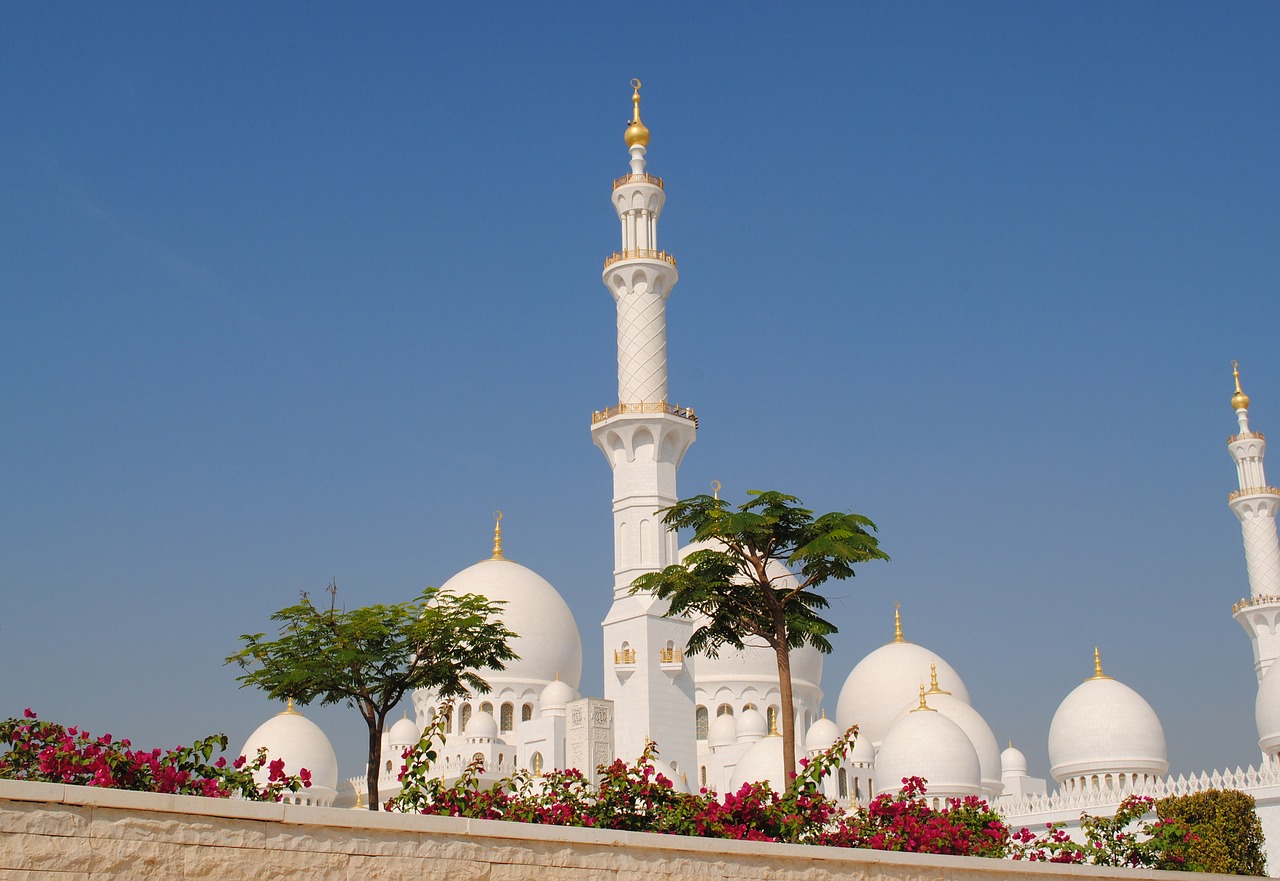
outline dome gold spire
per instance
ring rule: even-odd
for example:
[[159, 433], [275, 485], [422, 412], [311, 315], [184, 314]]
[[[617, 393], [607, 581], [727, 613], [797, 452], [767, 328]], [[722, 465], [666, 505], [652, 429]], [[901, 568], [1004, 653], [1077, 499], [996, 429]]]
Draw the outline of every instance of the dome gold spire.
[[491, 560], [505, 560], [502, 551], [502, 540], [500, 523], [503, 518], [503, 514], [501, 510], [494, 511], [495, 523], [493, 549]]
[[1089, 679], [1111, 679], [1112, 677], [1105, 675], [1101, 664], [1099, 648], [1095, 647], [1094, 656], [1094, 662], [1095, 666], [1094, 675]]
[[1238, 362], [1233, 359], [1233, 371], [1235, 382], [1235, 393], [1232, 397], [1231, 402], [1233, 410], [1248, 409], [1250, 401], [1249, 397], [1243, 392], [1240, 382], [1240, 376], [1238, 368]]
[[938, 682], [936, 663], [932, 660], [930, 664], [931, 670], [930, 687], [926, 694], [933, 694], [950, 695], [951, 692], [941, 689]]
[[647, 147], [650, 137], [649, 131], [640, 120], [640, 95], [641, 81], [633, 77], [630, 82], [633, 87], [633, 114], [625, 133], [625, 139], [628, 147], [634, 147], [638, 145], [642, 147]]
[[927, 705], [926, 698], [926, 692], [924, 684], [920, 682], [919, 691], [919, 705], [911, 711], [913, 712], [928, 711], [933, 712], [937, 711]]
[[900, 603], [895, 601], [894, 628], [894, 643], [902, 643], [906, 642], [903, 636], [901, 623], [900, 608]]

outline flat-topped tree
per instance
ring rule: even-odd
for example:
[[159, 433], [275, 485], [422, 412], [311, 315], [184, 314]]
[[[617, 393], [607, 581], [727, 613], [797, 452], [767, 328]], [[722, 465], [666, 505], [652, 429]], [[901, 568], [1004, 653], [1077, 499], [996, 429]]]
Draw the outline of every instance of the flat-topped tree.
[[277, 611], [271, 619], [280, 623], [278, 639], [267, 640], [262, 633], [241, 635], [245, 647], [225, 660], [249, 671], [237, 678], [242, 685], [260, 688], [273, 700], [291, 699], [304, 705], [318, 699], [321, 705], [343, 702], [358, 709], [368, 726], [367, 795], [369, 810], [379, 810], [378, 780], [381, 763], [381, 736], [388, 714], [415, 688], [432, 688], [445, 697], [488, 691], [488, 684], [479, 673], [484, 670], [503, 670], [505, 662], [518, 659], [508, 644], [516, 635], [500, 622], [501, 604], [473, 594], [454, 595], [429, 586], [412, 601], [391, 605], [371, 605], [349, 611], [336, 608], [336, 583], [328, 588], [335, 600], [328, 609], [317, 609], [304, 591], [299, 603]]
[[639, 577], [633, 583], [632, 592], [649, 592], [670, 604], [666, 616], [699, 616], [704, 619], [691, 636], [685, 651], [715, 657], [723, 646], [743, 650], [746, 637], [758, 637], [774, 650], [779, 674], [784, 771], [789, 781], [795, 772], [795, 718], [790, 667], [790, 650], [808, 644], [827, 654], [833, 650], [828, 637], [838, 629], [818, 614], [830, 604], [816, 589], [829, 580], [854, 577], [856, 563], [890, 559], [879, 547], [873, 521], [859, 514], [832, 512], [817, 517], [795, 497], [775, 491], [748, 491], [749, 500], [735, 508], [717, 496], [699, 495], [662, 510], [664, 523], [675, 529], [693, 529], [693, 541], [705, 546], [690, 553], [683, 562]]

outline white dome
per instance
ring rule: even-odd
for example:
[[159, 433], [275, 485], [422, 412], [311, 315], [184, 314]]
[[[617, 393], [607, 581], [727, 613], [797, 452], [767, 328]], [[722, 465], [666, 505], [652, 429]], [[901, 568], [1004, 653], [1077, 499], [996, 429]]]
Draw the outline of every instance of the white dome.
[[498, 738], [498, 725], [492, 714], [485, 712], [476, 712], [468, 721], [464, 733], [468, 739], [484, 739], [491, 740]]
[[[304, 768], [311, 773], [312, 786], [299, 791], [298, 798], [325, 806], [331, 804], [336, 795], [338, 772], [336, 755], [328, 738], [320, 728], [300, 713], [290, 708], [268, 719], [251, 734], [240, 753], [252, 761], [259, 748], [266, 748], [269, 760], [283, 759], [286, 773], [297, 774]], [[269, 771], [264, 767], [254, 775], [260, 785], [267, 783]]]
[[[744, 640], [746, 647], [743, 651], [726, 647], [720, 650], [715, 658], [699, 654], [695, 667], [695, 682], [708, 693], [714, 693], [722, 687], [737, 691], [746, 686], [755, 686], [763, 695], [769, 687], [778, 688], [778, 673], [776, 653], [759, 637], [750, 637]], [[790, 651], [790, 660], [793, 689], [798, 692], [805, 686], [818, 689], [823, 669], [823, 654], [814, 647], [806, 645]], [[796, 580], [781, 563], [774, 562], [767, 568], [770, 576], [780, 576], [778, 584], [797, 585]], [[679, 550], [679, 558], [682, 562], [694, 551], [717, 547], [713, 541], [689, 544]], [[695, 616], [693, 620], [695, 629], [705, 620]]]
[[895, 793], [900, 789], [902, 778], [917, 776], [926, 779], [927, 796], [933, 798], [956, 798], [981, 794], [981, 769], [978, 755], [969, 738], [960, 726], [940, 712], [923, 709], [907, 714], [890, 729], [876, 754], [876, 793]]
[[479, 594], [491, 600], [505, 602], [500, 615], [504, 624], [518, 636], [510, 643], [519, 660], [508, 662], [504, 671], [483, 670], [479, 673], [497, 691], [500, 684], [551, 683], [558, 676], [575, 688], [579, 682], [582, 666], [582, 649], [579, 631], [570, 608], [552, 585], [532, 570], [506, 559], [488, 559], [466, 568], [445, 582], [440, 590], [456, 594]]
[[1168, 768], [1165, 740], [1161, 723], [1151, 706], [1134, 690], [1110, 677], [1096, 677], [1087, 680], [1072, 691], [1059, 706], [1051, 722], [1048, 744], [1052, 775], [1060, 784], [1069, 779], [1114, 773], [1162, 776]]
[[577, 690], [562, 680], [555, 679], [542, 690], [540, 697], [540, 714], [553, 715], [563, 715], [567, 703], [578, 699], [579, 695]]
[[[783, 763], [783, 738], [779, 736], [769, 736], [761, 739], [752, 745], [742, 756], [735, 767], [730, 779], [729, 792], [736, 792], [745, 783], [767, 782], [776, 793], [784, 792], [788, 781], [784, 778]], [[795, 764], [799, 771], [799, 755]]]
[[416, 744], [422, 735], [415, 722], [406, 716], [397, 722], [391, 727], [388, 738], [389, 744], [397, 746], [410, 746]]
[[763, 715], [755, 709], [746, 709], [737, 718], [736, 732], [738, 741], [753, 741], [765, 737], [768, 732], [768, 725]]
[[[955, 696], [936, 692], [926, 692], [927, 705], [957, 724], [966, 734], [979, 758], [981, 783], [986, 795], [995, 797], [1003, 790], [1001, 753], [992, 731], [981, 715], [969, 704], [956, 700]], [[895, 724], [912, 711], [905, 710], [895, 719]]]
[[970, 699], [967, 689], [955, 670], [944, 660], [929, 650], [913, 643], [903, 641], [889, 643], [875, 650], [862, 659], [848, 675], [840, 692], [836, 712], [836, 723], [843, 731], [855, 723], [859, 726], [860, 737], [869, 739], [873, 746], [879, 746], [896, 717], [904, 710], [916, 706], [920, 684], [930, 683], [931, 663], [935, 664], [940, 688], [950, 692], [956, 700], [968, 704]]
[[820, 752], [830, 747], [839, 737], [841, 732], [834, 722], [824, 716], [813, 723], [809, 728], [804, 739], [805, 749], [811, 753]]
[[1002, 779], [1027, 776], [1028, 768], [1026, 757], [1022, 752], [1010, 744], [1001, 754]]
[[655, 776], [659, 774], [671, 782], [673, 790], [678, 793], [689, 794], [689, 787], [684, 775], [677, 771], [669, 764], [658, 759], [652, 759], [651, 762], [655, 772]]
[[726, 713], [715, 718], [710, 722], [708, 733], [708, 745], [713, 748], [725, 746], [736, 742], [737, 724], [734, 715]]
[[1255, 716], [1259, 739], [1259, 745], [1263, 753], [1269, 757], [1274, 757], [1280, 748], [1280, 672], [1280, 663], [1272, 663], [1260, 683], [1255, 704]]
[[847, 759], [850, 764], [854, 765], [874, 768], [876, 756], [875, 748], [869, 739], [858, 734], [855, 739], [853, 746], [847, 754]]

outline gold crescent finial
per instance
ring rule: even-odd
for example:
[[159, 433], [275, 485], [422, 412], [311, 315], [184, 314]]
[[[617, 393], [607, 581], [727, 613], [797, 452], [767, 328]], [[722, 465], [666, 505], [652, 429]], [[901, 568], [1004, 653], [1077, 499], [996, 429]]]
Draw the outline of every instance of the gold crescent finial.
[[1235, 384], [1235, 393], [1231, 400], [1232, 406], [1234, 410], [1247, 409], [1251, 399], [1242, 391], [1237, 361], [1232, 361]]
[[894, 643], [901, 643], [906, 642], [903, 636], [901, 623], [900, 608], [900, 603], [895, 601], [894, 608], [895, 608], [894, 621]]
[[936, 711], [927, 705], [926, 698], [926, 689], [922, 681], [919, 686], [919, 705], [912, 712], [927, 711]]
[[718, 494], [722, 487], [721, 482], [717, 480], [713, 480], [710, 485], [713, 491], [714, 498], [718, 501]]
[[630, 82], [633, 88], [633, 116], [629, 123], [625, 133], [625, 141], [629, 147], [648, 145], [650, 134], [648, 130], [641, 121], [640, 114], [640, 91], [641, 83], [639, 79], [633, 77]]
[[293, 697], [289, 697], [287, 700], [287, 704], [286, 709], [282, 712], [285, 714], [297, 714], [295, 707], [295, 702]]
[[936, 662], [931, 661], [930, 666], [931, 670], [931, 674], [930, 678], [931, 682], [928, 694], [938, 694], [949, 695], [951, 692], [941, 689], [939, 685], [936, 666]]
[[1098, 647], [1095, 646], [1094, 657], [1094, 662], [1095, 666], [1094, 675], [1089, 679], [1108, 679], [1113, 678], [1104, 674], [1100, 658], [1100, 653]]
[[493, 551], [491, 559], [498, 560], [504, 560], [502, 549], [501, 522], [503, 518], [503, 514], [501, 510], [495, 510], [494, 515], [495, 521]]

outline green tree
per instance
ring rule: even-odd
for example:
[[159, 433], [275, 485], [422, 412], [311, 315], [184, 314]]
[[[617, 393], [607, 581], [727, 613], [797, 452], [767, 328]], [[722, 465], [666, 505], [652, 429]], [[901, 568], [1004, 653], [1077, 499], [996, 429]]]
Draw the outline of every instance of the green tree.
[[1266, 858], [1263, 850], [1264, 834], [1255, 810], [1255, 799], [1250, 795], [1239, 791], [1211, 789], [1203, 792], [1164, 798], [1156, 803], [1157, 815], [1163, 820], [1180, 820], [1188, 826], [1192, 835], [1187, 854], [1188, 868], [1194, 871], [1228, 874], [1266, 876]]
[[[516, 636], [499, 621], [500, 605], [474, 594], [455, 595], [429, 587], [412, 601], [391, 605], [373, 605], [352, 610], [339, 610], [333, 601], [328, 609], [317, 609], [304, 591], [300, 602], [274, 613], [271, 620], [280, 622], [279, 638], [267, 640], [262, 633], [241, 635], [245, 647], [225, 660], [248, 671], [237, 678], [242, 687], [254, 686], [275, 700], [292, 699], [303, 706], [318, 698], [322, 706], [343, 702], [358, 709], [368, 727], [367, 797], [370, 810], [379, 810], [378, 780], [381, 757], [381, 734], [388, 715], [413, 688], [433, 688], [446, 697], [489, 690], [479, 671], [504, 669], [504, 662], [518, 659], [507, 642]], [[336, 601], [335, 583], [328, 588]]]
[[680, 501], [663, 511], [664, 523], [675, 529], [692, 529], [694, 541], [705, 546], [689, 555], [683, 563], [640, 576], [633, 583], [632, 592], [649, 592], [669, 603], [667, 617], [694, 615], [706, 619], [693, 631], [685, 651], [715, 657], [724, 646], [742, 650], [748, 637], [759, 638], [774, 650], [779, 674], [784, 769], [789, 779], [795, 772], [795, 725], [790, 656], [791, 650], [808, 644], [827, 654], [833, 650], [827, 637], [838, 629], [819, 614], [830, 604], [816, 589], [829, 580], [854, 577], [856, 564], [872, 560], [889, 560], [873, 534], [875, 523], [860, 514], [832, 512], [817, 517], [795, 497], [774, 491], [748, 491], [749, 500], [735, 508], [717, 497], [702, 495]]

